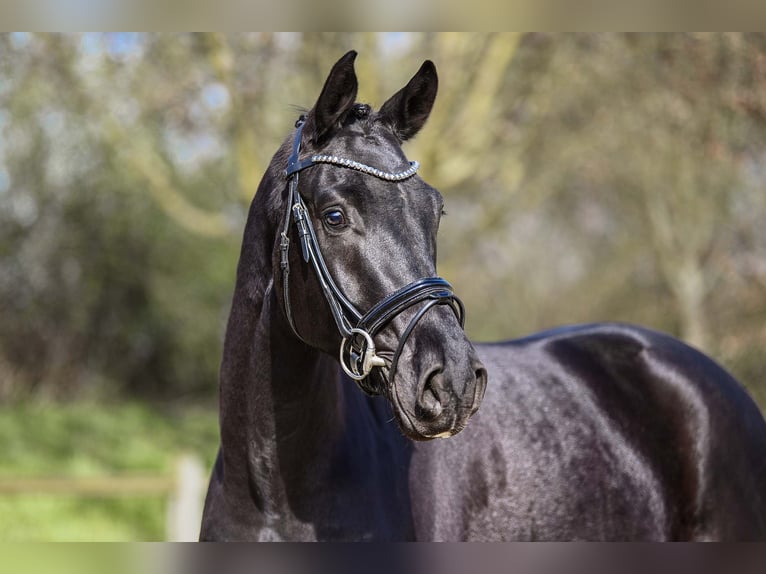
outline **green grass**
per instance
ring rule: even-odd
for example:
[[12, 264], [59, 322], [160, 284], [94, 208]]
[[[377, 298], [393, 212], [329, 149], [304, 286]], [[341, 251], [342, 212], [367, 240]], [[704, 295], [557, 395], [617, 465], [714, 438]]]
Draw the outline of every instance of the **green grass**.
[[[0, 407], [0, 477], [71, 477], [121, 475], [171, 474], [177, 457], [183, 453], [193, 453], [200, 457], [207, 470], [211, 467], [219, 443], [216, 408], [189, 410], [171, 414], [134, 403], [124, 404], [77, 403], [68, 405], [54, 404], [26, 404]], [[120, 541], [164, 539], [166, 503], [164, 496], [87, 497], [57, 494], [0, 494], [0, 541]]]

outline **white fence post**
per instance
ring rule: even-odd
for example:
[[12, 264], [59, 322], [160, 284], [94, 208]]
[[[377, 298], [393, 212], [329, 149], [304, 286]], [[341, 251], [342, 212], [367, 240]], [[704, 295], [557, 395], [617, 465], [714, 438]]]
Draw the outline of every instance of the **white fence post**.
[[167, 512], [167, 525], [166, 536], [168, 541], [187, 542], [198, 541], [206, 483], [205, 471], [199, 459], [191, 455], [182, 455], [177, 461], [175, 468], [175, 483], [169, 498]]

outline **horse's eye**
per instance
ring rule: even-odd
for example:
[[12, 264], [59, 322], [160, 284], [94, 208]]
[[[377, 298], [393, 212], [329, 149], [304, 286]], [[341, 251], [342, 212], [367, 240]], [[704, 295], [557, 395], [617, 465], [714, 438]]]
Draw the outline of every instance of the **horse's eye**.
[[324, 214], [323, 218], [326, 224], [331, 227], [339, 227], [345, 224], [346, 222], [344, 215], [341, 211], [337, 210], [333, 210]]

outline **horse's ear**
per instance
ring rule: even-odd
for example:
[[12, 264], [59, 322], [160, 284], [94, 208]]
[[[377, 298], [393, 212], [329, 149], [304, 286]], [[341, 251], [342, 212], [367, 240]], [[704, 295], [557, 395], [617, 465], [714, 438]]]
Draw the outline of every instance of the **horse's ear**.
[[310, 113], [308, 126], [313, 132], [313, 141], [318, 144], [329, 135], [340, 119], [355, 102], [358, 86], [357, 78], [354, 69], [354, 62], [358, 52], [352, 50], [345, 54], [333, 67], [325, 83], [322, 91], [314, 107]]
[[395, 134], [403, 141], [410, 139], [422, 128], [430, 114], [438, 89], [438, 79], [435, 66], [432, 61], [426, 60], [407, 85], [385, 102], [379, 112], [380, 117], [392, 127]]

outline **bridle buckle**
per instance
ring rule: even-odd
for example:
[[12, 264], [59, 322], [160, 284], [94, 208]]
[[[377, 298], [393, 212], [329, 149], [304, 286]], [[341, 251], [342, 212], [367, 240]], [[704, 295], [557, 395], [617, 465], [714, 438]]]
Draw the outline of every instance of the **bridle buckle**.
[[[374, 367], [386, 367], [388, 364], [386, 360], [376, 354], [376, 349], [372, 337], [367, 331], [357, 328], [353, 328], [349, 330], [349, 335], [343, 338], [340, 346], [339, 357], [341, 366], [346, 374], [354, 380], [359, 381], [368, 376]], [[358, 337], [360, 335], [364, 343], [361, 347], [356, 344]]]

